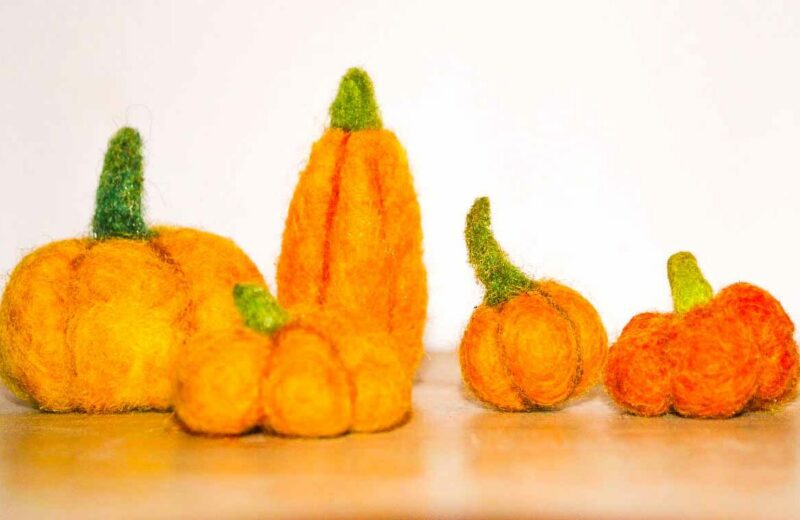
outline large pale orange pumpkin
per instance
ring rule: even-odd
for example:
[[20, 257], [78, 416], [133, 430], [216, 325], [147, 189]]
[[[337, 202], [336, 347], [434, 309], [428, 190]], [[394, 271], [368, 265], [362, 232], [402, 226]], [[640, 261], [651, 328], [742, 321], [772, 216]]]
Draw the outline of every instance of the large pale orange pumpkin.
[[173, 363], [178, 348], [192, 335], [225, 327], [239, 315], [230, 297], [230, 287], [237, 282], [264, 283], [261, 274], [249, 258], [230, 239], [189, 228], [149, 228], [143, 219], [141, 202], [143, 175], [140, 135], [132, 128], [123, 128], [111, 139], [100, 178], [92, 237], [62, 240], [44, 246], [28, 254], [14, 270], [5, 289], [0, 307], [0, 375], [15, 394], [45, 410], [105, 412], [133, 409], [167, 409], [171, 406]]

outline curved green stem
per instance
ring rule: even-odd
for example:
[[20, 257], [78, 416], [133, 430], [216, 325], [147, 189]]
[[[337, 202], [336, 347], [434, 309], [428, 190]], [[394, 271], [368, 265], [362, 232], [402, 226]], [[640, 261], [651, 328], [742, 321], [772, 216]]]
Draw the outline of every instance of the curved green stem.
[[677, 314], [684, 314], [696, 306], [708, 303], [713, 297], [713, 289], [702, 273], [693, 254], [686, 252], [679, 252], [670, 257], [667, 264], [668, 276], [672, 294], [674, 309]]
[[351, 68], [341, 79], [337, 95], [330, 107], [329, 112], [331, 117], [330, 124], [331, 128], [337, 128], [347, 131], [355, 131], [367, 129], [382, 129], [382, 122], [378, 106], [375, 98], [373, 85], [371, 79], [364, 70], [357, 68]]
[[279, 305], [277, 301], [265, 287], [256, 284], [249, 283], [245, 284], [235, 284], [233, 291], [233, 295], [236, 306], [246, 326], [258, 332], [270, 335], [277, 331], [286, 324], [289, 318], [287, 312]]
[[138, 132], [134, 128], [122, 127], [109, 141], [96, 194], [96, 206], [93, 222], [93, 236], [99, 240], [114, 238], [143, 239], [151, 237], [152, 233], [144, 221], [142, 200], [143, 186], [143, 172], [142, 141]]
[[490, 203], [488, 197], [481, 197], [475, 201], [466, 218], [465, 236], [469, 257], [469, 261], [475, 270], [476, 276], [486, 289], [485, 302], [492, 306], [505, 302], [514, 295], [533, 289], [535, 283], [517, 267], [512, 264], [494, 237], [491, 227]]

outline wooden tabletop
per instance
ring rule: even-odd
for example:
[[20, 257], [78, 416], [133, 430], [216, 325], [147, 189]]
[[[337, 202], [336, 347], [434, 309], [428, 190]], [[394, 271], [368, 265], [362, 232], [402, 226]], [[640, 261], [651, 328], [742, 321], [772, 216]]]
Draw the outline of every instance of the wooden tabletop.
[[671, 417], [644, 419], [619, 413], [600, 390], [559, 412], [515, 414], [493, 412], [472, 401], [462, 390], [455, 354], [430, 354], [415, 388], [413, 418], [404, 426], [388, 433], [355, 435], [325, 440], [287, 439], [255, 434], [239, 438], [216, 439], [188, 436], [177, 427], [170, 414], [142, 413], [98, 416], [38, 413], [0, 398], [0, 518], [55, 516], [61, 517], [312, 518], [417, 518], [440, 517], [501, 518], [524, 517], [563, 518], [800, 518], [800, 406], [797, 402], [776, 413], [751, 413], [731, 420], [693, 420]]

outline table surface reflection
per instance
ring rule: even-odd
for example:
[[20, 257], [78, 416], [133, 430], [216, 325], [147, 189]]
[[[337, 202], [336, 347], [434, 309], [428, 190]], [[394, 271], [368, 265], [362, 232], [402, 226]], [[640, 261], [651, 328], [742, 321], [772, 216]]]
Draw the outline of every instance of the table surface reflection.
[[236, 438], [214, 439], [190, 436], [181, 431], [170, 414], [142, 413], [97, 416], [39, 413], [0, 398], [0, 518], [52, 515], [62, 517], [177, 517], [426, 518], [430, 517], [511, 518], [517, 517], [570, 518], [800, 518], [800, 404], [795, 403], [777, 412], [747, 414], [727, 421], [689, 420], [672, 416], [647, 420], [620, 413], [600, 390], [559, 412], [516, 414], [492, 412], [473, 401], [461, 387], [455, 354], [429, 354], [415, 386], [413, 418], [404, 426], [391, 432], [323, 440], [286, 439], [257, 434]]

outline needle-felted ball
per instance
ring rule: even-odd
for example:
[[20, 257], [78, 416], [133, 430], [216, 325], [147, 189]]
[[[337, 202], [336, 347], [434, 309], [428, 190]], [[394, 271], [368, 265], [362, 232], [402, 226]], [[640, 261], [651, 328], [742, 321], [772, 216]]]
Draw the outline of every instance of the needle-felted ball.
[[149, 228], [145, 222], [142, 208], [143, 168], [141, 136], [132, 128], [121, 128], [110, 140], [97, 192], [96, 205], [91, 237], [53, 242], [28, 254], [16, 267], [8, 280], [0, 307], [0, 374], [14, 393], [44, 410], [59, 411], [113, 412], [134, 409], [167, 409], [171, 406], [173, 361], [178, 348], [193, 334], [216, 328], [237, 312], [230, 298], [219, 298], [222, 292], [228, 297], [231, 285], [237, 282], [264, 282], [257, 268], [232, 240], [189, 228]]
[[674, 313], [643, 313], [632, 318], [610, 351], [605, 377], [606, 388], [616, 403], [631, 413], [648, 416], [660, 415], [671, 411], [687, 417], [729, 417], [750, 409], [767, 409], [793, 397], [798, 377], [798, 347], [793, 338], [794, 325], [777, 300], [766, 291], [748, 283], [737, 283], [725, 288], [716, 295], [702, 274], [693, 255], [682, 251], [668, 260], [668, 273], [674, 304]]
[[607, 349], [607, 336], [599, 316], [591, 304], [576, 291], [552, 280], [534, 281], [512, 264], [493, 236], [489, 200], [484, 197], [476, 200], [467, 216], [465, 234], [470, 262], [486, 291], [484, 301], [474, 312], [463, 336], [459, 353], [463, 379], [479, 399], [502, 410], [519, 411], [557, 407], [573, 396], [581, 394], [600, 379]]
[[310, 437], [336, 436], [348, 432], [372, 432], [388, 429], [401, 423], [410, 411], [411, 385], [391, 337], [385, 334], [365, 334], [353, 325], [314, 306], [298, 307], [285, 311], [262, 285], [242, 284], [234, 287], [234, 299], [241, 314], [240, 322], [224, 331], [196, 335], [187, 344], [178, 359], [175, 410], [180, 421], [190, 432], [215, 435], [244, 433], [257, 427], [283, 435]]
[[422, 340], [426, 316], [427, 298], [426, 272], [423, 262], [420, 211], [404, 150], [393, 133], [383, 128], [370, 77], [361, 69], [350, 69], [342, 79], [337, 96], [330, 108], [330, 127], [313, 147], [308, 164], [301, 174], [289, 208], [277, 270], [278, 301], [285, 306], [308, 305], [317, 306], [360, 326], [361, 331], [390, 334], [408, 374], [413, 375], [423, 353]]

